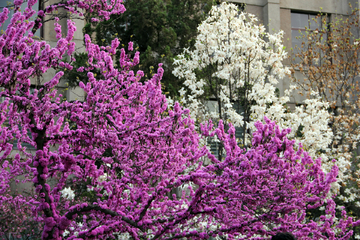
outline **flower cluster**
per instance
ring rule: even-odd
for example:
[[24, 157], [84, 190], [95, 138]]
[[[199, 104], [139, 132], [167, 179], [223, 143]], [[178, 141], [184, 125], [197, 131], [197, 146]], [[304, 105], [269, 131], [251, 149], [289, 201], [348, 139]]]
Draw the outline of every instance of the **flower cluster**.
[[355, 215], [360, 216], [359, 212], [360, 186], [360, 166], [359, 161], [360, 117], [359, 110], [360, 106], [359, 91], [360, 87], [358, 79], [360, 67], [358, 56], [360, 52], [360, 47], [357, 34], [352, 33], [354, 29], [359, 29], [360, 25], [358, 8], [354, 8], [349, 4], [351, 11], [344, 22], [340, 16], [336, 16], [331, 21], [332, 26], [330, 32], [328, 29], [325, 15], [320, 14], [314, 18], [314, 22], [321, 23], [315, 31], [311, 31], [301, 35], [301, 46], [294, 46], [293, 56], [297, 60], [292, 62], [292, 67], [297, 70], [300, 74], [293, 75], [292, 79], [302, 93], [307, 96], [311, 94], [314, 90], [320, 93], [321, 98], [329, 102], [330, 122], [333, 137], [331, 143], [331, 154], [343, 168], [344, 176], [342, 184], [345, 189], [341, 193], [338, 197], [347, 205], [347, 209], [354, 209]]
[[[252, 111], [256, 113], [264, 112], [267, 104], [275, 100], [274, 90], [278, 80], [291, 72], [283, 66], [282, 62], [287, 55], [281, 43], [282, 32], [273, 36], [265, 32], [265, 27], [257, 24], [257, 19], [252, 15], [244, 13], [239, 14], [236, 5], [224, 3], [212, 9], [209, 16], [198, 28], [199, 33], [196, 39], [194, 51], [185, 50], [174, 63], [177, 67], [172, 74], [186, 80], [183, 84], [187, 87], [181, 91], [182, 102], [192, 110], [192, 114], [197, 114], [206, 119], [211, 116], [220, 117], [225, 120], [229, 119], [235, 126], [242, 126], [244, 121], [243, 116], [233, 108], [233, 102], [240, 100], [243, 96], [238, 90], [251, 85], [252, 90], [247, 93], [248, 101], [255, 100], [258, 108]], [[201, 100], [206, 96], [218, 100], [218, 105], [216, 111], [208, 111]], [[270, 41], [265, 41], [266, 37]]]
[[[321, 100], [319, 96], [315, 93], [300, 106], [290, 112], [286, 105], [290, 100], [293, 88], [286, 90], [282, 96], [278, 96], [276, 87], [280, 80], [290, 73], [290, 69], [282, 64], [287, 55], [282, 42], [283, 32], [273, 34], [267, 33], [264, 26], [259, 24], [255, 16], [244, 12], [240, 13], [234, 4], [223, 3], [219, 6], [213, 7], [208, 18], [199, 27], [194, 50], [185, 49], [175, 62], [176, 67], [172, 74], [183, 79], [185, 87], [181, 91], [181, 102], [190, 109], [192, 117], [200, 123], [211, 119], [216, 122], [220, 119], [226, 122], [230, 122], [245, 134], [238, 140], [245, 146], [251, 146], [252, 132], [256, 130], [254, 123], [268, 116], [283, 128], [290, 128], [294, 130], [288, 136], [295, 139], [298, 145], [301, 141], [303, 147], [314, 158], [321, 157], [323, 162], [323, 169], [328, 173], [335, 163], [331, 160], [336, 157], [338, 167], [340, 167], [339, 182], [345, 182], [348, 176], [344, 173], [350, 162], [342, 158], [338, 158], [332, 154], [329, 147], [333, 138], [333, 134], [329, 125], [330, 115], [328, 111], [329, 104]], [[336, 183], [333, 187], [334, 192], [338, 192], [340, 184]]]
[[[337, 166], [331, 167], [327, 174], [321, 170], [321, 160], [315, 160], [306, 152], [286, 137], [290, 130], [282, 130], [265, 117], [265, 124], [256, 122], [251, 148], [244, 150], [237, 145], [232, 125], [227, 134], [222, 123], [214, 131], [211, 122], [200, 126], [205, 137], [217, 136], [224, 146], [225, 157], [221, 162], [199, 143], [201, 139], [188, 109], [183, 109], [178, 102], [169, 108], [160, 83], [164, 71], [160, 64], [157, 73], [149, 80], [142, 83], [143, 71], [134, 72], [132, 68], [139, 63], [139, 52], [132, 58], [122, 49], [118, 49], [120, 42], [116, 38], [109, 47], [100, 47], [85, 36], [85, 45], [89, 63], [77, 70], [87, 72], [88, 82], [78, 84], [86, 93], [85, 101], [67, 101], [61, 98], [56, 89], [63, 75], [61, 70], [51, 79], [30, 92], [31, 78], [41, 78], [49, 69], [70, 68], [69, 64], [62, 60], [66, 54], [73, 54], [74, 46], [72, 40], [75, 29], [73, 22], [68, 21], [68, 35], [63, 38], [58, 33], [59, 40], [54, 48], [45, 42], [32, 39], [31, 29], [35, 22], [27, 21], [27, 13], [16, 12], [5, 34], [0, 36], [0, 96], [5, 100], [0, 103], [0, 204], [6, 214], [0, 213], [0, 223], [11, 224], [10, 214], [20, 212], [18, 221], [30, 220], [37, 223], [43, 240], [62, 239], [106, 239], [110, 238], [155, 239], [207, 239], [211, 236], [226, 235], [228, 239], [253, 239], [266, 238], [278, 231], [291, 231], [303, 239], [347, 239], [352, 233], [349, 228], [358, 224], [344, 214], [340, 219], [335, 219], [334, 202], [330, 199], [324, 200], [337, 176]], [[85, 10], [95, 9], [105, 18], [119, 8], [119, 1], [99, 2], [95, 0], [78, 2], [69, 0], [65, 6], [76, 6]], [[317, 222], [305, 222], [307, 210], [324, 206], [326, 211]], [[22, 191], [14, 192], [10, 187], [12, 183], [32, 184], [33, 188], [26, 192]], [[113, 55], [120, 52], [119, 68], [115, 68]], [[202, 164], [205, 157], [213, 160], [211, 164]], [[21, 206], [25, 206], [30, 211], [24, 211]], [[6, 234], [1, 229], [0, 236]]]

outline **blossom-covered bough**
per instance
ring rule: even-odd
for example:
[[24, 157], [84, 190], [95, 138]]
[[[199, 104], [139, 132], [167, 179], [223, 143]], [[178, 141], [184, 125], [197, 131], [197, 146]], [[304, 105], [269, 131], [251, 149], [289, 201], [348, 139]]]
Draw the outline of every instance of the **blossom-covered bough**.
[[[229, 239], [264, 239], [278, 231], [291, 231], [301, 239], [348, 239], [352, 232], [348, 228], [356, 224], [344, 212], [342, 216], [335, 216], [335, 205], [331, 198], [325, 200], [331, 185], [336, 179], [337, 167], [332, 167], [326, 175], [322, 170], [320, 160], [314, 160], [305, 152], [286, 137], [290, 130], [282, 130], [267, 118], [265, 124], [257, 122], [251, 148], [242, 151], [234, 138], [234, 127], [230, 126], [227, 134], [221, 122], [214, 132], [210, 122], [201, 126], [202, 135], [198, 134], [188, 109], [184, 109], [177, 103], [170, 107], [161, 91], [160, 81], [163, 71], [161, 64], [153, 78], [144, 83], [140, 81], [144, 74], [139, 70], [136, 74], [130, 69], [139, 62], [139, 52], [132, 58], [121, 48], [119, 67], [114, 68], [113, 57], [120, 43], [118, 39], [114, 39], [110, 47], [101, 47], [91, 42], [89, 36], [84, 36], [89, 65], [77, 70], [87, 72], [88, 83], [79, 85], [86, 93], [85, 101], [65, 101], [57, 92], [56, 88], [63, 75], [62, 68], [72, 69], [63, 59], [74, 52], [73, 34], [76, 28], [72, 21], [68, 20], [68, 31], [66, 37], [61, 37], [60, 25], [54, 24], [59, 40], [54, 48], [44, 41], [32, 39], [34, 26], [41, 26], [28, 19], [36, 13], [32, 10], [33, 1], [29, 1], [25, 12], [16, 11], [5, 33], [0, 36], [0, 96], [3, 100], [0, 104], [0, 207], [5, 210], [0, 213], [1, 224], [11, 229], [1, 229], [0, 237], [10, 233], [17, 236], [19, 229], [11, 228], [11, 214], [18, 214], [24, 218], [16, 220], [25, 227], [26, 220], [36, 223], [42, 239], [181, 239], [207, 239], [211, 236], [225, 236]], [[69, 1], [67, 7], [69, 11], [96, 9], [101, 17], [107, 18], [109, 14], [121, 13], [124, 9], [119, 1]], [[221, 162], [199, 143], [202, 137], [212, 137], [215, 133], [224, 144], [225, 157]], [[31, 78], [40, 78], [51, 69], [59, 70], [52, 79], [30, 92]], [[307, 209], [327, 207], [318, 222], [306, 221]], [[12, 191], [10, 185], [14, 183], [34, 185], [28, 193]], [[8, 10], [4, 9], [0, 16], [0, 25], [7, 18]], [[57, 6], [38, 12], [40, 16], [55, 10]], [[206, 156], [212, 162], [206, 166], [202, 164]], [[183, 189], [180, 195], [173, 194], [175, 189]], [[35, 150], [25, 147], [30, 144]]]
[[[301, 46], [294, 46], [292, 67], [302, 74], [297, 76], [294, 73], [292, 79], [295, 82], [300, 92], [306, 96], [314, 90], [320, 93], [321, 98], [329, 102], [330, 124], [333, 133], [333, 137], [331, 143], [331, 151], [333, 156], [340, 161], [347, 163], [348, 167], [346, 171], [347, 178], [343, 185], [344, 189], [338, 198], [345, 203], [349, 209], [356, 207], [355, 213], [360, 211], [360, 202], [359, 204], [360, 192], [360, 167], [358, 158], [360, 133], [360, 117], [359, 110], [360, 104], [359, 93], [360, 87], [358, 78], [360, 66], [358, 58], [360, 49], [358, 31], [360, 26], [359, 15], [359, 9], [348, 4], [351, 11], [346, 15], [336, 15], [332, 17], [329, 23], [327, 15], [322, 13], [313, 18], [311, 27], [315, 29], [314, 31], [307, 31], [300, 35]], [[331, 31], [329, 31], [329, 26], [331, 26]], [[356, 214], [359, 218], [360, 214]]]
[[[279, 96], [276, 89], [280, 80], [284, 80], [285, 76], [290, 74], [290, 69], [282, 64], [287, 57], [287, 53], [282, 42], [283, 32], [272, 34], [268, 33], [263, 25], [259, 24], [258, 20], [254, 15], [243, 12], [239, 13], [237, 6], [233, 4], [223, 3], [219, 6], [213, 7], [207, 19], [200, 24], [194, 50], [185, 49], [183, 54], [175, 61], [176, 67], [173, 73], [184, 80], [184, 87], [181, 91], [181, 100], [184, 106], [189, 108], [193, 119], [200, 123], [210, 119], [217, 121], [221, 119], [225, 122], [230, 122], [244, 133], [238, 141], [245, 146], [251, 146], [252, 132], [256, 130], [254, 123], [262, 119], [266, 116], [275, 121], [283, 128], [289, 128], [293, 130], [287, 137], [294, 139], [304, 147], [313, 158], [322, 157], [323, 170], [327, 172], [334, 166], [330, 145], [333, 139], [333, 134], [329, 124], [331, 115], [328, 111], [329, 104], [321, 100], [318, 94], [314, 92], [304, 101], [304, 105], [297, 107], [291, 112], [286, 105], [290, 100], [294, 85], [285, 90], [283, 95]], [[340, 183], [345, 182], [348, 176], [345, 171], [349, 165], [349, 161], [341, 158], [336, 163], [340, 169], [337, 183], [333, 183], [333, 193], [339, 193]], [[221, 143], [219, 153], [221, 157]]]

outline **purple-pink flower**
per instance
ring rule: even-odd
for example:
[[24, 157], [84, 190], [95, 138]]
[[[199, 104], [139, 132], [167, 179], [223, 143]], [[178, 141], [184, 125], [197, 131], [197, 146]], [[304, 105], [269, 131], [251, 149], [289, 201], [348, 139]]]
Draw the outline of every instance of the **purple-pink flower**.
[[[144, 82], [141, 78], [145, 75], [142, 71], [134, 72], [134, 68], [140, 61], [140, 53], [136, 52], [133, 58], [124, 48], [118, 49], [120, 43], [118, 39], [113, 40], [110, 46], [102, 47], [92, 42], [90, 36], [85, 35], [85, 46], [88, 57], [86, 66], [79, 67], [77, 71], [86, 72], [86, 78], [78, 85], [87, 93], [84, 100], [67, 101], [58, 91], [64, 72], [59, 69], [73, 69], [66, 60], [67, 55], [74, 56], [75, 44], [73, 39], [76, 29], [74, 21], [68, 20], [67, 36], [62, 37], [61, 26], [56, 18], [54, 26], [58, 40], [54, 48], [44, 41], [34, 40], [29, 32], [36, 24], [28, 19], [20, 10], [13, 15], [11, 23], [5, 33], [0, 36], [0, 95], [3, 100], [0, 104], [0, 214], [6, 225], [17, 224], [16, 229], [30, 228], [28, 222], [34, 223], [41, 234], [41, 239], [63, 239], [66, 231], [68, 239], [106, 239], [128, 234], [135, 239], [149, 238], [164, 239], [207, 239], [211, 236], [223, 236], [229, 239], [265, 239], [278, 231], [291, 231], [300, 239], [347, 239], [352, 233], [350, 228], [358, 224], [342, 212], [341, 218], [336, 219], [336, 204], [328, 195], [330, 186], [335, 180], [339, 169], [335, 167], [325, 174], [321, 169], [321, 161], [312, 159], [303, 149], [295, 146], [293, 141], [286, 138], [291, 129], [281, 129], [269, 119], [256, 123], [251, 149], [240, 149], [235, 138], [235, 128], [231, 125], [226, 128], [222, 122], [216, 127], [210, 122], [200, 126], [201, 133], [196, 132], [195, 122], [191, 119], [189, 111], [176, 102], [171, 108], [160, 88], [164, 70], [161, 63], [154, 77]], [[70, 1], [49, 6], [37, 14], [42, 17], [61, 7], [76, 15], [81, 11], [98, 13], [100, 20], [107, 19], [113, 14], [122, 13], [125, 9], [120, 1]], [[203, 143], [216, 135], [224, 149], [221, 159], [211, 153]], [[57, 69], [56, 73], [35, 89], [31, 89], [31, 79], [42, 79], [49, 76], [50, 69]], [[29, 185], [28, 192], [10, 190], [14, 183]], [[312, 219], [308, 214], [309, 208], [321, 211], [319, 219]], [[0, 16], [1, 24], [6, 20], [9, 11], [5, 8]], [[115, 62], [115, 53], [120, 53], [120, 66]], [[31, 9], [37, 0], [28, 0], [28, 5]], [[133, 44], [129, 43], [128, 51], [133, 51]]]

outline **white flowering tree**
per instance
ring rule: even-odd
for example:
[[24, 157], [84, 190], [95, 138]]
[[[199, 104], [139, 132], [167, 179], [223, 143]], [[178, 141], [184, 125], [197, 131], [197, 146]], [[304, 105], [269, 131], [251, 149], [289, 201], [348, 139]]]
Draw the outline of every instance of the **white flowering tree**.
[[[283, 128], [289, 128], [293, 129], [290, 136], [298, 142], [302, 141], [302, 147], [308, 151], [314, 157], [322, 157], [324, 171], [329, 171], [334, 163], [328, 147], [333, 137], [332, 132], [328, 124], [330, 115], [327, 110], [329, 106], [326, 102], [321, 101], [315, 92], [303, 105], [290, 112], [286, 105], [289, 100], [292, 88], [285, 91], [284, 96], [280, 97], [276, 94], [276, 86], [279, 80], [283, 78], [291, 72], [282, 62], [287, 56], [282, 40], [283, 32], [272, 34], [267, 33], [264, 26], [259, 24], [257, 18], [253, 15], [238, 11], [237, 5], [223, 3], [212, 8], [208, 18], [198, 27], [198, 34], [193, 52], [185, 49], [175, 62], [176, 67], [172, 74], [184, 80], [184, 87], [180, 91], [182, 103], [191, 110], [192, 117], [200, 123], [209, 119], [216, 121], [220, 119], [231, 122], [243, 132], [239, 143], [249, 146], [255, 122], [262, 119], [266, 116], [276, 121]], [[340, 171], [339, 180], [344, 179], [343, 169], [349, 164], [345, 161], [337, 161]], [[218, 150], [220, 157], [223, 150], [221, 145]], [[337, 191], [339, 187], [338, 183], [333, 189]]]

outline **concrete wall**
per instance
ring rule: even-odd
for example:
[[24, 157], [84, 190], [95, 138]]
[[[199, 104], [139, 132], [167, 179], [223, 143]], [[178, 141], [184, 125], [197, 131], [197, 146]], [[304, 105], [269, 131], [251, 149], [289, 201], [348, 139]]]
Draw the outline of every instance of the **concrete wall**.
[[[291, 22], [291, 12], [293, 11], [298, 12], [311, 13], [315, 14], [321, 12], [330, 14], [331, 18], [329, 19], [335, 19], [335, 16], [348, 14], [350, 10], [349, 3], [351, 3], [353, 7], [360, 7], [360, 4], [358, 0], [287, 0], [229, 0], [230, 2], [239, 3], [245, 3], [247, 12], [254, 14], [259, 18], [260, 22], [264, 24], [267, 30], [271, 33], [275, 33], [281, 30], [284, 31], [283, 43], [289, 53], [289, 57], [290, 57], [292, 45]], [[290, 78], [282, 79], [277, 86], [279, 88], [281, 97], [283, 94], [285, 89], [289, 88], [290, 82]], [[295, 92], [290, 100], [291, 105], [303, 102], [305, 98]], [[304, 77], [299, 72], [295, 72], [295, 77], [300, 79]], [[289, 58], [284, 61], [284, 65], [290, 65], [290, 58]]]
[[[66, 82], [63, 78], [57, 88], [58, 94], [62, 94], [66, 99], [70, 101], [75, 100], [83, 100], [85, 95], [83, 90], [81, 88], [69, 89], [67, 87]], [[56, 33], [54, 30], [54, 21], [45, 22], [42, 28], [42, 39], [46, 41], [50, 46], [55, 47], [57, 43]], [[12, 192], [27, 193], [31, 193], [33, 190], [33, 182], [21, 182], [24, 178], [20, 176], [16, 179], [20, 181], [19, 183], [12, 181], [10, 185]], [[83, 36], [82, 29], [84, 26], [84, 20], [75, 19], [77, 30], [74, 35], [74, 41], [76, 44], [76, 51], [80, 52], [84, 50]], [[30, 80], [33, 85], [42, 85], [50, 80], [54, 77], [56, 73], [55, 69], [49, 69], [40, 79], [34, 78]], [[59, 23], [62, 27], [63, 38], [67, 33], [67, 18], [64, 18], [59, 21]], [[67, 17], [69, 16], [66, 12], [59, 10], [58, 13], [63, 14]], [[27, 151], [35, 154], [36, 149], [29, 149], [28, 147]], [[56, 0], [49, 3], [48, 4], [56, 2]], [[50, 184], [52, 184], [50, 179]]]
[[[57, 89], [59, 94], [62, 94], [66, 99], [70, 101], [75, 100], [84, 100], [84, 93], [82, 89], [78, 87], [76, 88], [70, 89], [67, 87], [66, 80], [62, 79], [59, 84]], [[44, 40], [48, 42], [52, 47], [56, 46], [58, 40], [56, 37], [56, 33], [54, 29], [54, 22], [53, 20], [45, 22], [43, 26], [43, 32], [42, 36]], [[82, 52], [85, 50], [84, 46], [82, 30], [84, 26], [84, 20], [74, 18], [72, 19], [76, 24], [77, 29], [75, 33], [73, 41], [76, 43], [76, 52]], [[62, 9], [59, 9], [57, 14], [65, 16], [65, 18], [60, 19], [59, 23], [62, 27], [62, 37], [66, 36], [68, 30], [67, 27], [67, 20], [70, 15]], [[43, 84], [53, 78], [56, 72], [54, 69], [49, 69], [43, 76], [39, 83], [36, 79], [32, 79], [32, 84]], [[52, 4], [57, 2], [59, 0], [53, 0], [49, 2], [48, 1], [47, 5]], [[46, 20], [50, 18], [44, 19]]]
[[351, 1], [345, 0], [303, 0], [299, 1], [295, 0], [280, 0], [280, 4], [281, 8], [294, 9], [309, 12], [319, 12], [319, 11], [327, 13], [333, 13], [346, 14], [349, 10], [348, 6], [348, 2], [352, 2]]
[[[280, 20], [281, 18], [280, 25], [280, 29], [284, 31], [283, 42], [284, 46], [285, 46], [287, 51], [290, 51], [292, 46], [291, 47], [292, 43], [291, 38], [292, 40], [291, 31], [291, 10], [289, 9], [285, 9], [281, 8], [280, 11]], [[286, 64], [290, 64], [290, 62], [288, 58], [284, 63]]]
[[255, 15], [259, 19], [259, 23], [264, 24], [264, 20], [263, 7], [255, 5], [246, 5], [246, 11]]

